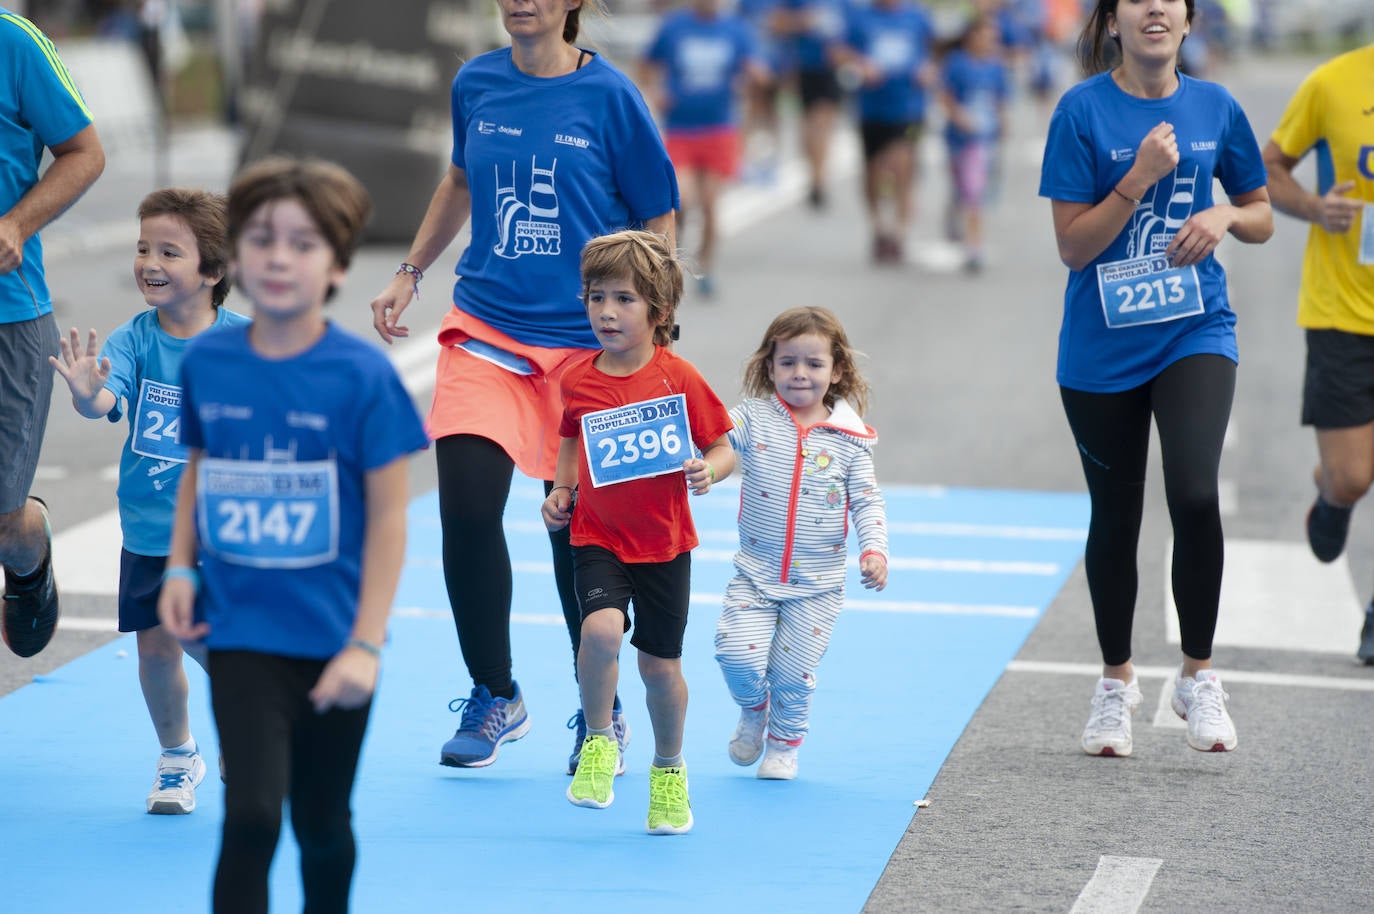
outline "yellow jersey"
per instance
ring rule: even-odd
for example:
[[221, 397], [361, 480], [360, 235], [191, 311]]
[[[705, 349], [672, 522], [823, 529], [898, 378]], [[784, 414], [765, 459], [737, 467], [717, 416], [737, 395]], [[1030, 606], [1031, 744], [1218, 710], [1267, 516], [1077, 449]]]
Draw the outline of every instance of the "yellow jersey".
[[1333, 329], [1374, 336], [1374, 43], [1332, 59], [1312, 72], [1294, 95], [1271, 138], [1284, 154], [1296, 159], [1315, 151], [1318, 176], [1318, 193], [1325, 193], [1332, 185], [1353, 179], [1356, 187], [1348, 196], [1365, 202], [1364, 211], [1347, 233], [1331, 234], [1315, 223], [1310, 227], [1304, 260], [1297, 324], [1310, 329]]

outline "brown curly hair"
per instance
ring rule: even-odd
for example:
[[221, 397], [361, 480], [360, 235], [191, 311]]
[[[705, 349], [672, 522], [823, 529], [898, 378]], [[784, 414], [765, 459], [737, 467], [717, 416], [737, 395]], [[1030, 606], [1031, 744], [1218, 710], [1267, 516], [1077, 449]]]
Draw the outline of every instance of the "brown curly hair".
[[823, 403], [832, 410], [838, 400], [847, 400], [862, 417], [867, 411], [871, 388], [856, 366], [859, 352], [850, 345], [843, 326], [831, 311], [822, 307], [806, 306], [789, 309], [779, 314], [769, 325], [758, 348], [745, 363], [743, 384], [745, 395], [752, 397], [770, 396], [776, 393], [776, 388], [769, 375], [768, 366], [779, 342], [814, 333], [829, 341], [834, 367], [840, 378], [824, 394]]

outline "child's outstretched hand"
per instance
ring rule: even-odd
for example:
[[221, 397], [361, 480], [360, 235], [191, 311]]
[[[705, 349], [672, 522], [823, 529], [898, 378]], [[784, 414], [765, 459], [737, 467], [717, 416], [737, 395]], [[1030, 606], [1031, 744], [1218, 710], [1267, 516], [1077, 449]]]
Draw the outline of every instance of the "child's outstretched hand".
[[556, 486], [545, 499], [541, 506], [541, 512], [546, 528], [551, 532], [559, 530], [566, 526], [571, 518], [573, 500], [573, 490], [567, 486]]
[[863, 586], [867, 589], [883, 590], [886, 584], [888, 571], [887, 561], [883, 556], [876, 554], [867, 554], [860, 559], [860, 568]]
[[380, 661], [365, 649], [349, 645], [332, 658], [326, 665], [319, 679], [308, 695], [316, 712], [323, 713], [333, 708], [348, 710], [363, 707], [374, 692], [378, 676]]
[[49, 361], [67, 383], [78, 409], [85, 413], [102, 391], [111, 371], [110, 359], [99, 357], [100, 346], [98, 332], [91, 328], [84, 353], [82, 353], [79, 332], [75, 327], [70, 330], [70, 339], [60, 339], [62, 360], [50, 356]]
[[715, 479], [715, 472], [711, 464], [701, 458], [694, 457], [686, 460], [683, 464], [687, 485], [695, 495], [702, 495], [709, 491]]

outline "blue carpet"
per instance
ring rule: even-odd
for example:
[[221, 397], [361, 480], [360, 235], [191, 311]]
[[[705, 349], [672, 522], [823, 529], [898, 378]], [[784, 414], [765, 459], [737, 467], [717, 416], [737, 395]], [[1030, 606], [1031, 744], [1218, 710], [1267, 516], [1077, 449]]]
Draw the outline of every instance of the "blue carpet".
[[[554, 592], [536, 484], [517, 480], [506, 519], [517, 580], [512, 652], [534, 726], [528, 738], [505, 747], [493, 768], [465, 771], [438, 766], [439, 747], [458, 724], [446, 703], [469, 689], [443, 593], [434, 493], [412, 502], [408, 556], [354, 802], [360, 856], [353, 896], [355, 911], [604, 911], [709, 912], [779, 909], [833, 913], [860, 911], [915, 810], [964, 727], [1081, 556], [1088, 501], [1080, 495], [894, 487], [887, 489], [894, 566], [885, 592], [863, 591], [853, 570], [847, 607], [819, 673], [810, 737], [802, 749], [796, 782], [762, 782], [729, 761], [724, 748], [738, 717], [711, 654], [719, 598], [730, 575], [738, 490], [725, 486], [693, 503], [703, 544], [694, 558], [693, 605], [683, 663], [692, 694], [685, 741], [696, 827], [685, 837], [650, 837], [643, 832], [652, 741], [631, 647], [622, 658], [622, 691], [632, 731], [627, 775], [617, 780], [615, 804], [604, 812], [572, 807], [563, 796], [571, 734], [563, 725], [578, 705], [569, 650]], [[154, 740], [138, 686], [132, 636], [112, 642], [0, 700], [0, 854], [11, 877], [0, 898], [0, 911], [25, 912], [202, 910], [216, 854], [222, 788], [212, 774], [198, 792], [199, 810], [189, 817], [154, 817], [142, 812], [155, 761]], [[296, 850], [286, 829], [273, 872], [273, 910], [300, 910]], [[213, 770], [216, 746], [204, 678], [191, 666], [193, 728]]]

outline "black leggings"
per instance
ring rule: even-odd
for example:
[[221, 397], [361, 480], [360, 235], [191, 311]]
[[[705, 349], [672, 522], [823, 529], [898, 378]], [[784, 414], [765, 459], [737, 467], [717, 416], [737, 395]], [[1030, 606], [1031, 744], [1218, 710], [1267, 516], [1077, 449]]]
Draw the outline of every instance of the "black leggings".
[[210, 651], [209, 662], [212, 704], [225, 765], [225, 811], [219, 860], [213, 888], [214, 914], [265, 914], [268, 910], [268, 877], [281, 826], [283, 802], [289, 799], [292, 827], [299, 846], [305, 914], [343, 914], [348, 911], [350, 886], [356, 854], [351, 824], [350, 796], [371, 706], [316, 714], [307, 696], [323, 671], [326, 662], [241, 651]]
[[[463, 657], [475, 685], [486, 685], [492, 694], [509, 698], [513, 687], [510, 630], [512, 595], [512, 568], [502, 521], [514, 471], [514, 462], [499, 445], [487, 439], [470, 435], [440, 437], [435, 446], [437, 464], [445, 582]], [[569, 531], [566, 527], [550, 535], [555, 581], [571, 642], [574, 662], [580, 641], [581, 619], [574, 587]], [[538, 512], [530, 511], [530, 520], [538, 520]], [[546, 494], [553, 483], [545, 481]]]
[[1219, 463], [1235, 387], [1236, 364], [1221, 355], [1198, 355], [1177, 360], [1148, 383], [1124, 392], [1107, 394], [1091, 393], [1060, 387], [1063, 405], [1080, 454], [1091, 501], [1091, 517], [1085, 554], [1085, 567], [1104, 664], [1121, 665], [1131, 659], [1131, 637], [1138, 582], [1137, 555], [1152, 414], [1159, 433], [1167, 505], [1173, 529], [1172, 583], [1184, 655], [1199, 660], [1210, 659], [1218, 612], [1224, 553], [1218, 494]]

